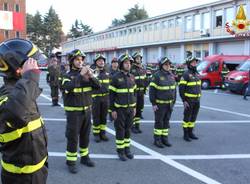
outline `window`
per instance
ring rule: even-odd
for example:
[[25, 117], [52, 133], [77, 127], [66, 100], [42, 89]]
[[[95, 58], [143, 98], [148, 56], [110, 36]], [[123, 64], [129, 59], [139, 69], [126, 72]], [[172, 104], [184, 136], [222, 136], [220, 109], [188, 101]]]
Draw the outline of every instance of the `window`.
[[158, 30], [159, 27], [159, 23], [157, 22], [155, 23], [154, 24], [154, 30]]
[[203, 22], [202, 26], [203, 24], [202, 28], [205, 29], [209, 29], [210, 27], [210, 14], [208, 11], [207, 13], [203, 13], [202, 22]]
[[9, 31], [4, 31], [4, 35], [5, 39], [8, 39], [9, 37]]
[[20, 11], [20, 8], [19, 4], [15, 4], [15, 11], [18, 12]]
[[208, 69], [208, 72], [215, 72], [219, 70], [219, 62], [215, 62], [211, 64]]
[[139, 26], [140, 27], [137, 27], [138, 32], [139, 34], [142, 30], [141, 31], [141, 26]]
[[192, 56], [192, 52], [191, 51], [187, 51], [186, 50], [185, 55], [186, 58]]
[[148, 26], [148, 30], [151, 31], [152, 31], [152, 24], [149, 24]]
[[144, 31], [147, 31], [148, 30], [147, 27], [148, 29], [147, 25], [144, 25]]
[[132, 29], [130, 27], [128, 30], [128, 34], [131, 34], [132, 33]]
[[206, 57], [209, 55], [209, 51], [207, 50], [203, 50], [202, 53], [203, 51], [203, 56]]
[[223, 18], [222, 14], [223, 16], [223, 11], [222, 10], [219, 10], [215, 11], [215, 26], [217, 27], [221, 27], [222, 25], [222, 16]]
[[192, 17], [191, 16], [187, 16], [186, 18], [185, 16], [185, 21], [186, 25], [185, 23], [186, 27], [185, 25], [185, 31], [188, 32], [192, 31]]
[[182, 22], [182, 19], [181, 18], [177, 18], [176, 21], [176, 27], [177, 27], [181, 26]]
[[8, 11], [8, 3], [4, 3], [3, 9], [4, 11]]
[[161, 24], [162, 29], [164, 29], [168, 27], [167, 25], [167, 21], [162, 21]]
[[136, 34], [136, 28], [135, 27], [132, 29], [134, 34], [135, 32]]
[[230, 8], [226, 8], [225, 11], [225, 18], [226, 22], [227, 22], [231, 25], [233, 20], [235, 19], [234, 12], [234, 8], [232, 7]]
[[201, 26], [200, 14], [198, 14], [194, 16], [194, 30], [197, 30], [195, 31], [200, 30], [200, 26], [201, 28], [200, 24]]
[[17, 31], [16, 34], [16, 38], [20, 38], [20, 32]]
[[175, 27], [174, 26], [174, 19], [172, 19], [168, 21], [168, 24], [169, 28]]
[[194, 56], [197, 58], [201, 58], [201, 51], [199, 50], [195, 50], [194, 52]]

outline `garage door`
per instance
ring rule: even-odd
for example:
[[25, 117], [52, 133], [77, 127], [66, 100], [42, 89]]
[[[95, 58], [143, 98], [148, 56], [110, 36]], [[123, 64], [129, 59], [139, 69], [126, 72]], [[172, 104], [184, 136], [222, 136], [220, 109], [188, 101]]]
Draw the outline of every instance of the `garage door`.
[[174, 63], [181, 63], [181, 59], [180, 56], [181, 56], [181, 52], [180, 47], [169, 47], [166, 49], [167, 57]]
[[243, 41], [240, 41], [236, 42], [223, 42], [217, 43], [216, 48], [216, 52], [215, 54], [232, 55], [244, 55], [244, 43]]
[[159, 58], [158, 53], [158, 48], [147, 48], [147, 54], [146, 55], [147, 61], [145, 62], [150, 63], [157, 63]]

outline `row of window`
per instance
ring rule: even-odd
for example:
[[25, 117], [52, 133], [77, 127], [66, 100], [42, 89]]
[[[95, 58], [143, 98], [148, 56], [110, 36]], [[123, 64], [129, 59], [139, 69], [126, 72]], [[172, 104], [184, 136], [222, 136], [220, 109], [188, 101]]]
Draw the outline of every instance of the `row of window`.
[[[141, 25], [133, 27], [130, 27], [125, 29], [112, 32], [106, 33], [88, 38], [81, 39], [76, 41], [75, 45], [78, 45], [90, 43], [94, 41], [99, 41], [112, 38], [121, 37], [133, 34], [149, 31], [154, 31], [166, 29], [179, 27], [182, 25], [183, 21], [181, 17], [177, 17], [167, 20], [163, 20], [160, 22], [150, 23], [145, 25]], [[209, 12], [205, 12], [203, 13], [197, 14], [184, 17], [185, 30], [184, 31], [186, 32], [199, 31], [203, 29], [207, 30], [210, 29], [211, 25], [211, 13]], [[223, 9], [215, 10], [213, 14], [214, 19], [214, 23], [213, 28], [222, 27], [227, 22], [231, 23], [235, 18], [236, 13], [234, 7], [230, 7]], [[243, 5], [244, 9], [246, 10], [246, 5]], [[238, 11], [239, 6], [235, 9]], [[73, 44], [75, 43], [70, 43]]]
[[[10, 38], [9, 31], [5, 30], [4, 33], [4, 39], [9, 39]], [[18, 31], [15, 32], [15, 37], [18, 38], [20, 38], [20, 32]]]
[[[9, 11], [10, 10], [9, 6], [11, 6], [7, 3], [4, 3], [3, 6], [3, 10], [5, 11]], [[14, 7], [14, 11], [16, 12], [20, 12], [20, 8], [19, 4], [15, 4]]]

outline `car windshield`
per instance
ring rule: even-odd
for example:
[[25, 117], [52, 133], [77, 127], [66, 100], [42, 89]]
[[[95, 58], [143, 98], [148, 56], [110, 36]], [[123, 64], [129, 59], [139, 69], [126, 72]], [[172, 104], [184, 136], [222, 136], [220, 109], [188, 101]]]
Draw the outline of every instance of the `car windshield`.
[[241, 71], [249, 71], [250, 69], [250, 60], [249, 60], [245, 62], [236, 70]]
[[210, 63], [207, 61], [201, 61], [197, 66], [197, 71], [200, 72], [204, 70], [204, 68], [205, 70], [208, 65]]

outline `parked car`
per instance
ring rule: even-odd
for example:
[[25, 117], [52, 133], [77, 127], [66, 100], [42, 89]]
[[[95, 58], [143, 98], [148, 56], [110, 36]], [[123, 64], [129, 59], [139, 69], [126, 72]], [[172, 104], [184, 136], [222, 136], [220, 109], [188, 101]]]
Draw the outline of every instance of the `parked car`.
[[230, 91], [242, 94], [244, 93], [248, 85], [250, 79], [249, 78], [250, 63], [250, 59], [249, 59], [241, 65], [235, 70], [231, 72], [226, 76], [225, 83], [226, 86]]
[[236, 67], [243, 63], [248, 59], [250, 59], [250, 56], [230, 55], [213, 55], [207, 57], [197, 65], [197, 69], [199, 73], [199, 76], [202, 82], [202, 88], [205, 89], [216, 87], [221, 87], [222, 85], [222, 74], [223, 64], [226, 64], [227, 68], [231, 71], [236, 69]]

